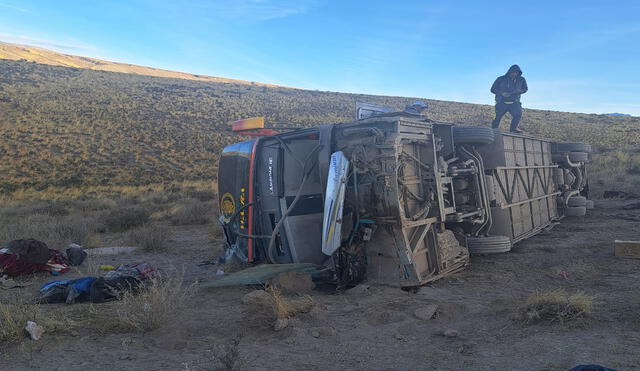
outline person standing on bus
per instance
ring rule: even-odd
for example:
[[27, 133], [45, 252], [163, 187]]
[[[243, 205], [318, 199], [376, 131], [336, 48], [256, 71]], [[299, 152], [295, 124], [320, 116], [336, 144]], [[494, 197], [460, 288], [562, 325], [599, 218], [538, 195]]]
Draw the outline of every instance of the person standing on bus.
[[522, 75], [522, 71], [518, 65], [512, 65], [509, 69], [506, 74], [497, 78], [491, 87], [491, 91], [495, 96], [495, 110], [496, 116], [492, 123], [492, 128], [498, 128], [501, 120], [504, 115], [509, 112], [512, 118], [510, 128], [510, 132], [520, 133], [518, 126], [522, 116], [522, 108], [520, 100], [521, 94], [528, 92], [528, 87], [525, 79]]

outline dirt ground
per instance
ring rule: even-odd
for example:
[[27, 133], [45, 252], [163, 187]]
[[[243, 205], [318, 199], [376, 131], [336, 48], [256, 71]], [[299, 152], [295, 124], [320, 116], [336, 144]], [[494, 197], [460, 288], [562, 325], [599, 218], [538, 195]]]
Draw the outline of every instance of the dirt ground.
[[[164, 327], [147, 333], [102, 333], [81, 329], [71, 334], [47, 334], [38, 342], [28, 341], [15, 345], [2, 345], [1, 370], [39, 369], [48, 370], [213, 370], [217, 346], [232, 344], [234, 338], [240, 338], [239, 351], [240, 369], [267, 370], [295, 369], [300, 370], [566, 370], [579, 364], [595, 363], [619, 370], [640, 370], [640, 261], [613, 257], [613, 239], [640, 240], [639, 222], [612, 217], [624, 205], [634, 201], [596, 201], [596, 208], [583, 219], [565, 219], [553, 229], [518, 244], [510, 254], [474, 257], [466, 270], [410, 293], [392, 287], [366, 286], [341, 294], [314, 291], [312, 295], [316, 305], [310, 312], [296, 316], [287, 329], [277, 332], [266, 326], [258, 326], [248, 318], [240, 298], [256, 288], [198, 289], [192, 301]], [[101, 259], [100, 264], [116, 264], [146, 261], [166, 271], [185, 269], [187, 282], [215, 277], [216, 266], [198, 264], [217, 255], [221, 242], [210, 240], [205, 227], [177, 227], [171, 251], [161, 254], [122, 255]], [[571, 323], [524, 325], [519, 315], [528, 296], [535, 290], [563, 289], [570, 293], [581, 291], [598, 296], [593, 316]], [[43, 274], [34, 278], [29, 287], [0, 291], [1, 300], [9, 300], [14, 296], [35, 297], [39, 284], [53, 278]], [[439, 306], [434, 319], [417, 319], [413, 311], [431, 304]], [[69, 316], [86, 309], [88, 304], [74, 304]], [[445, 330], [457, 330], [457, 337], [443, 336]], [[639, 210], [624, 211], [637, 216]], [[49, 305], [59, 308], [66, 304]]]

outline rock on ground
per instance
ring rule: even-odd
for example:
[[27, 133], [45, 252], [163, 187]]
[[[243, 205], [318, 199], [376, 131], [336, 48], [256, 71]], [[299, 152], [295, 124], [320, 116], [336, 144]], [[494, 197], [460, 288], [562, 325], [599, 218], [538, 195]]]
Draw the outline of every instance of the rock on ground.
[[458, 337], [459, 335], [459, 331], [454, 329], [448, 329], [444, 331], [443, 335], [447, 337]]
[[359, 296], [357, 295], [368, 296], [373, 294], [373, 293], [370, 285], [364, 284], [360, 284], [358, 285], [345, 291], [346, 294], [350, 295]]
[[428, 305], [420, 307], [415, 309], [414, 314], [418, 319], [425, 320], [430, 320], [435, 314], [437, 310], [438, 306], [434, 304], [430, 304], [432, 305]]
[[288, 327], [289, 326], [289, 322], [288, 318], [277, 318], [274, 324], [274, 330], [276, 331], [280, 331]]
[[27, 321], [27, 323], [25, 327], [25, 329], [29, 334], [31, 338], [31, 339], [36, 340], [36, 341], [40, 339], [44, 332], [44, 328], [36, 323], [32, 321]]
[[313, 337], [318, 338], [322, 336], [323, 337], [329, 337], [334, 336], [338, 333], [337, 332], [333, 327], [325, 326], [323, 327], [315, 327], [310, 329], [310, 333]]

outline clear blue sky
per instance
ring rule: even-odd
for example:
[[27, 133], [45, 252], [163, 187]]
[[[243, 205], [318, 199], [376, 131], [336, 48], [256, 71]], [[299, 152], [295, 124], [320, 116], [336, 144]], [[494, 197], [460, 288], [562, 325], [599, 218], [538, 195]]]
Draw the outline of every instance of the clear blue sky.
[[531, 90], [523, 98], [523, 105], [530, 108], [595, 113], [622, 112], [640, 116], [640, 0], [605, 1], [444, 1], [254, 0], [168, 1], [155, 0], [65, 1], [0, 0], [0, 40], [39, 46], [68, 53], [180, 71], [271, 83], [310, 89], [418, 97], [492, 104], [493, 97], [488, 90], [494, 79], [514, 63], [520, 64]]

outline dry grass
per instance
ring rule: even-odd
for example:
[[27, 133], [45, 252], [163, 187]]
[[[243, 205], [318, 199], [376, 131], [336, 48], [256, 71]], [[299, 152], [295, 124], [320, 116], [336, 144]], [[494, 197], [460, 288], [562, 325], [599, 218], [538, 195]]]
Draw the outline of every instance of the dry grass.
[[25, 326], [28, 320], [34, 321], [39, 324], [40, 310], [37, 305], [15, 304], [8, 304], [0, 303], [0, 342], [17, 342], [24, 338], [25, 338]]
[[184, 191], [186, 196], [192, 198], [196, 199], [200, 201], [211, 201], [216, 199], [217, 195], [212, 189], [206, 189], [202, 190], [198, 189], [193, 189], [193, 188]]
[[111, 310], [105, 311], [100, 308], [92, 311], [94, 325], [103, 330], [112, 329], [147, 332], [159, 328], [177, 316], [180, 309], [189, 303], [190, 298], [194, 293], [194, 286], [184, 286], [184, 273], [179, 273], [169, 277], [165, 277], [158, 275], [147, 282], [142, 290], [136, 293], [126, 293], [120, 301], [113, 303]]
[[557, 279], [570, 281], [591, 280], [597, 279], [601, 274], [599, 270], [592, 264], [580, 259], [564, 265], [559, 265], [551, 268], [551, 276]]
[[213, 349], [213, 355], [211, 359], [206, 358], [195, 362], [194, 364], [187, 363], [183, 363], [184, 369], [183, 371], [200, 370], [225, 371], [239, 371], [247, 368], [245, 363], [240, 356], [240, 343], [244, 335], [240, 332], [225, 343], [216, 345]]
[[140, 207], [126, 207], [114, 209], [106, 213], [102, 216], [101, 221], [106, 226], [109, 231], [116, 232], [125, 231], [142, 225], [148, 222], [150, 216], [150, 212], [144, 208]]
[[101, 257], [95, 257], [91, 255], [88, 255], [80, 266], [72, 266], [71, 269], [80, 275], [85, 276], [92, 276], [97, 277], [101, 276], [105, 274], [104, 270], [100, 268], [101, 265], [98, 259]]
[[99, 233], [91, 232], [86, 235], [82, 241], [81, 246], [85, 247], [86, 248], [95, 248], [103, 246], [103, 241]]
[[69, 214], [69, 206], [68, 202], [62, 201], [53, 201], [50, 200], [46, 201], [36, 201], [14, 205], [7, 205], [1, 209], [1, 213], [7, 217], [13, 218], [27, 216], [35, 214], [40, 214], [54, 216], [65, 216]]
[[279, 288], [273, 285], [267, 285], [266, 291], [270, 294], [274, 302], [274, 312], [277, 318], [287, 318], [310, 311], [315, 304], [313, 297], [309, 295], [304, 295], [292, 297], [287, 297], [282, 294]]
[[[45, 334], [54, 332], [73, 331], [77, 329], [91, 329], [101, 333], [125, 331], [137, 331], [146, 332], [159, 328], [178, 316], [180, 311], [189, 301], [194, 292], [194, 286], [185, 286], [182, 272], [168, 277], [158, 276], [147, 281], [145, 285], [137, 292], [127, 293], [118, 301], [96, 305], [91, 304], [84, 306], [80, 304], [57, 311], [50, 307], [45, 313], [38, 304], [12, 303], [0, 303], [0, 343], [15, 343], [27, 338], [24, 328], [28, 320], [33, 321], [45, 328]], [[90, 266], [89, 270], [100, 270], [95, 264]]]
[[13, 201], [0, 207], [0, 244], [16, 239], [34, 238], [44, 242], [51, 248], [64, 249], [71, 243], [75, 243], [90, 247], [100, 246], [101, 240], [98, 234], [106, 231], [106, 226], [99, 220], [101, 212], [115, 206], [115, 201], [108, 199], [95, 199], [97, 200], [51, 201], [46, 202], [41, 200], [29, 201]]
[[218, 345], [214, 351], [214, 360], [212, 369], [216, 371], [239, 371], [244, 369], [244, 365], [240, 358], [239, 345], [243, 335], [239, 334], [231, 339], [230, 343]]
[[146, 225], [130, 232], [130, 239], [138, 246], [139, 246], [146, 251], [158, 251], [165, 250], [168, 246], [168, 241], [172, 235], [171, 231], [165, 226], [153, 225]]
[[27, 321], [33, 321], [44, 328], [45, 334], [65, 330], [69, 330], [74, 324], [68, 319], [59, 319], [51, 313], [44, 314], [38, 304], [17, 303], [0, 303], [0, 343], [15, 343], [27, 338], [25, 327]]
[[[161, 224], [168, 222], [174, 225], [208, 224], [214, 214], [214, 201], [210, 200], [214, 193], [209, 189], [202, 189], [191, 183], [185, 183], [181, 186], [175, 185], [160, 187], [150, 187], [144, 192], [140, 188], [118, 189], [121, 193], [115, 194], [110, 198], [106, 196], [88, 197], [84, 199], [34, 200], [11, 201], [0, 205], [0, 246], [14, 239], [33, 238], [44, 242], [52, 248], [64, 250], [70, 243], [76, 243], [89, 248], [102, 246], [106, 243], [128, 243], [126, 239], [131, 238], [148, 250], [160, 250], [165, 248], [169, 234], [160, 228], [148, 226], [157, 222]], [[211, 238], [215, 238], [221, 234], [221, 228], [217, 227]], [[118, 234], [140, 228], [128, 234]]]
[[630, 195], [639, 195], [636, 185], [640, 182], [640, 147], [630, 147], [609, 151], [605, 151], [593, 154], [593, 160], [588, 166], [590, 187], [595, 197], [602, 197], [603, 191], [618, 191], [624, 192]]
[[87, 57], [64, 54], [53, 51], [31, 46], [4, 44], [0, 46], [0, 58], [7, 60], [26, 61], [42, 64], [75, 68], [81, 68], [106, 71], [149, 76], [178, 79], [201, 81], [206, 82], [220, 82], [264, 86], [277, 87], [277, 85], [265, 83], [254, 82], [221, 77], [202, 75], [197, 75], [189, 73], [165, 70], [144, 66], [108, 61]]
[[279, 288], [273, 285], [268, 285], [265, 291], [271, 296], [273, 303], [273, 311], [276, 318], [287, 318], [294, 313], [295, 309], [283, 296]]
[[81, 212], [86, 213], [97, 211], [101, 211], [113, 209], [117, 207], [117, 203], [115, 200], [107, 198], [91, 198], [93, 199], [79, 200], [75, 200], [70, 202], [70, 206], [74, 209]]
[[246, 312], [247, 316], [254, 325], [259, 326], [272, 326], [275, 320], [290, 318], [298, 314], [307, 312], [311, 310], [315, 303], [312, 297], [308, 295], [290, 297], [284, 296], [278, 287], [267, 284], [264, 291], [268, 294], [265, 300], [259, 300], [250, 304]]
[[82, 244], [87, 236], [98, 228], [98, 224], [95, 219], [89, 217], [75, 216], [60, 217], [42, 214], [36, 214], [20, 218], [0, 218], [0, 243], [3, 244], [15, 239], [20, 239], [33, 238], [45, 242], [49, 247], [54, 248], [61, 249], [72, 243]]
[[[159, 201], [152, 195], [160, 195], [167, 198], [167, 202], [181, 199], [186, 192], [210, 191], [215, 193], [216, 189], [214, 184], [209, 181], [185, 181], [181, 182], [158, 183], [141, 186], [131, 185], [91, 186], [63, 187], [50, 187], [43, 189], [24, 187], [10, 193], [0, 193], [0, 202], [8, 204], [27, 201], [31, 202], [38, 201], [72, 201], [81, 205], [84, 203], [97, 206], [96, 210], [115, 208], [114, 200], [124, 196], [140, 198], [144, 202], [149, 200], [153, 202]], [[194, 195], [195, 198], [201, 198]]]
[[577, 292], [570, 295], [562, 290], [551, 290], [553, 291], [536, 292], [529, 296], [524, 308], [524, 317], [525, 323], [530, 324], [541, 322], [563, 322], [575, 320], [583, 318], [592, 314], [595, 299], [595, 295], [590, 295], [583, 292]]
[[156, 191], [145, 194], [138, 197], [141, 203], [149, 203], [155, 205], [161, 205], [166, 204], [177, 201], [186, 196], [180, 192], [180, 194], [176, 193], [166, 192], [154, 192]]
[[190, 199], [192, 198], [183, 200], [170, 210], [169, 217], [171, 224], [176, 225], [184, 225], [205, 224], [211, 222], [211, 217], [214, 213], [212, 202], [203, 202], [196, 199]]

